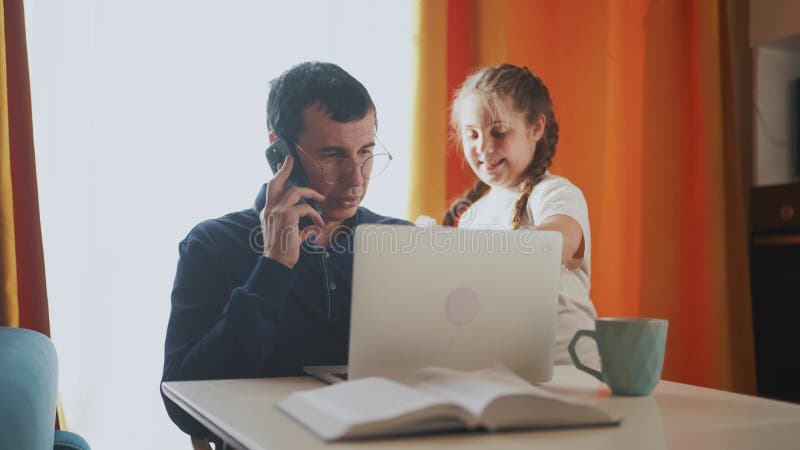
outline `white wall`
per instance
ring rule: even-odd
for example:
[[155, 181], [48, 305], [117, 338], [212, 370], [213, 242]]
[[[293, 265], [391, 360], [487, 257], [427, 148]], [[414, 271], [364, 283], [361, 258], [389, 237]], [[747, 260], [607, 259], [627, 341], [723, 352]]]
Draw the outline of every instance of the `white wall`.
[[386, 174], [373, 181], [365, 205], [379, 212], [406, 217], [413, 80], [413, 2], [333, 1], [195, 1], [25, 0], [40, 201], [53, 337], [60, 357], [60, 388], [70, 429], [85, 436], [93, 448], [188, 448], [188, 441], [167, 418], [158, 391], [171, 286], [177, 258], [177, 244], [196, 222], [250, 206], [260, 184], [269, 178], [262, 152], [266, 145], [265, 100], [267, 81], [297, 62], [314, 59], [336, 62], [362, 81], [374, 96], [380, 123], [379, 136], [396, 157]]
[[800, 77], [800, 52], [762, 47], [758, 47], [754, 52], [754, 95], [753, 99], [754, 109], [753, 117], [754, 125], [754, 186], [762, 186], [798, 182], [800, 178], [796, 172], [797, 158], [793, 133], [798, 125], [798, 120], [792, 83]]

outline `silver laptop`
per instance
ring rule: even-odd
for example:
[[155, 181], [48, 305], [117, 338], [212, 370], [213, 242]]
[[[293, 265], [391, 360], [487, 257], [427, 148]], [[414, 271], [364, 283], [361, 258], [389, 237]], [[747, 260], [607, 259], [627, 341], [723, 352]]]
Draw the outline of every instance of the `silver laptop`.
[[465, 370], [478, 370], [499, 361], [530, 382], [544, 382], [552, 378], [555, 325], [560, 272], [562, 238], [560, 233], [551, 231], [478, 229], [470, 230], [445, 227], [419, 227], [407, 225], [370, 225], [359, 225], [355, 232], [351, 322], [348, 366], [317, 366], [304, 368], [308, 373], [326, 382], [377, 376], [403, 381], [422, 366], [441, 366]]

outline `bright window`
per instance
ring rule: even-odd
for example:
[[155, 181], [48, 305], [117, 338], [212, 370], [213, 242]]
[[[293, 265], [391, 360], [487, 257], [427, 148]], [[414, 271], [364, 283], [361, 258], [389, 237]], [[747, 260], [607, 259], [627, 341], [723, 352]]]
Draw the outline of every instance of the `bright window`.
[[179, 242], [198, 221], [250, 207], [259, 187], [270, 175], [262, 153], [267, 143], [265, 112], [267, 81], [303, 59], [336, 62], [364, 83], [378, 107], [379, 136], [396, 158], [385, 174], [372, 182], [364, 205], [380, 213], [406, 218], [407, 210], [413, 88], [413, 1], [243, 1], [223, 2], [203, 0], [114, 2], [103, 0], [74, 0], [67, 2], [25, 0], [41, 215], [53, 336], [60, 358], [60, 389], [70, 428], [84, 435], [94, 448], [187, 448], [189, 440], [168, 420], [158, 389], [163, 359], [163, 345]]

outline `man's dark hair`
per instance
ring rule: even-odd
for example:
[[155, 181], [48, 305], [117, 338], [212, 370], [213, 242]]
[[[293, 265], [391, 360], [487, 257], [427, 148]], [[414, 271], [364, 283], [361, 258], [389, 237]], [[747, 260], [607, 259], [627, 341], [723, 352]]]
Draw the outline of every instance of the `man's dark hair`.
[[304, 129], [303, 112], [306, 108], [316, 103], [327, 113], [332, 120], [343, 123], [350, 122], [362, 119], [371, 111], [375, 112], [375, 107], [369, 94], [362, 84], [336, 64], [315, 61], [299, 63], [271, 81], [267, 104], [267, 125], [269, 131], [273, 131], [282, 138], [294, 141]]

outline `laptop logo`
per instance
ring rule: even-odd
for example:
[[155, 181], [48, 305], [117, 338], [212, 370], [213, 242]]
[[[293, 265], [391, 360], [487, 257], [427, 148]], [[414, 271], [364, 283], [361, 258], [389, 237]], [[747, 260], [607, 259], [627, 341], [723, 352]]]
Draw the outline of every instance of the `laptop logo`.
[[458, 326], [466, 325], [472, 322], [478, 314], [480, 310], [480, 302], [477, 294], [473, 289], [461, 287], [454, 290], [448, 295], [445, 306], [445, 310], [447, 317], [452, 324]]

